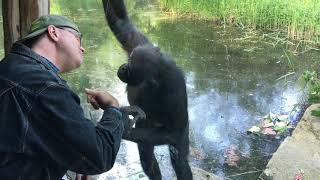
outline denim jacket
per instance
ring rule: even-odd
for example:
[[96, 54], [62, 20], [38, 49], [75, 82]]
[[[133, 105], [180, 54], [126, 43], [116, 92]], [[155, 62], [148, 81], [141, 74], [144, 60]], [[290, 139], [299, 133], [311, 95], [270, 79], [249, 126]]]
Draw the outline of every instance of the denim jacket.
[[68, 86], [64, 80], [59, 77], [51, 66], [45, 63], [46, 59], [32, 51], [27, 47], [21, 44], [17, 43], [13, 45], [11, 53], [0, 62], [0, 179], [13, 180], [53, 180], [60, 179], [68, 169], [83, 174], [96, 174], [104, 172], [112, 168], [119, 148], [123, 130], [123, 126], [122, 115], [118, 109], [113, 107], [106, 108], [100, 121], [96, 126], [89, 120], [85, 118], [83, 111], [80, 105], [80, 99]]

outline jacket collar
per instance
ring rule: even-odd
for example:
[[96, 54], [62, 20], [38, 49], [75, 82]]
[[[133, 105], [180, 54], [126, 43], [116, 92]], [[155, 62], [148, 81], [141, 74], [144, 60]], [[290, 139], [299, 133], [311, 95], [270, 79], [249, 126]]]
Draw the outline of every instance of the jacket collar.
[[12, 47], [10, 52], [16, 54], [17, 54], [31, 58], [35, 60], [39, 63], [43, 65], [49, 70], [51, 70], [57, 74], [59, 71], [59, 69], [50, 61], [44, 57], [38, 54], [33, 51], [28, 47], [21, 43], [15, 42]]

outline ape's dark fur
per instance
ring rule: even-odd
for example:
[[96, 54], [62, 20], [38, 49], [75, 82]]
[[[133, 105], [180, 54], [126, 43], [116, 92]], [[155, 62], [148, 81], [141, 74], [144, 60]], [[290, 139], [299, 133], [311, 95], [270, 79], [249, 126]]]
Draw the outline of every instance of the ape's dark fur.
[[189, 149], [188, 126], [187, 98], [185, 82], [183, 74], [169, 57], [162, 53], [159, 48], [153, 46], [149, 41], [130, 21], [127, 14], [123, 0], [103, 0], [104, 9], [108, 24], [113, 32], [128, 54], [129, 58], [128, 62], [120, 67], [118, 71], [118, 76], [123, 82], [127, 83], [128, 98], [130, 105], [135, 105], [140, 107], [146, 114], [146, 119], [137, 121], [136, 126], [127, 134], [125, 134], [124, 138], [138, 143], [140, 158], [143, 169], [151, 180], [161, 179], [160, 171], [153, 152], [155, 145], [169, 144], [171, 160], [173, 167], [179, 180], [186, 180], [193, 179], [187, 158]]

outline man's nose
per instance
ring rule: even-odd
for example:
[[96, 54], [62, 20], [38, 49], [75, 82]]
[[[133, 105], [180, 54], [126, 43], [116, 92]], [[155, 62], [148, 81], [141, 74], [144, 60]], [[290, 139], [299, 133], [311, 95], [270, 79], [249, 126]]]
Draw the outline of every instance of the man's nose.
[[85, 50], [81, 45], [80, 49], [82, 52], [83, 54], [85, 51]]

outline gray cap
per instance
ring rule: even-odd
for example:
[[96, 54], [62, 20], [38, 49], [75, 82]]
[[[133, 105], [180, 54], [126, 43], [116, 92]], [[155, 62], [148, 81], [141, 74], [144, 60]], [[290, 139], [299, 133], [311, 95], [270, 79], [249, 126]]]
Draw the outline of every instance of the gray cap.
[[28, 35], [27, 35], [19, 40], [19, 42], [23, 42], [27, 40], [42, 34], [43, 33], [47, 31], [47, 27], [50, 25], [53, 25], [59, 27], [65, 27], [73, 29], [78, 32], [80, 33], [78, 26], [69, 19], [63, 16], [57, 15], [45, 15], [38, 18], [34, 21], [33, 21], [29, 30]]

